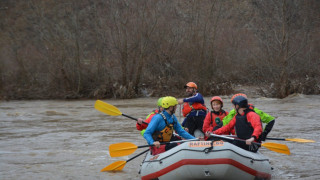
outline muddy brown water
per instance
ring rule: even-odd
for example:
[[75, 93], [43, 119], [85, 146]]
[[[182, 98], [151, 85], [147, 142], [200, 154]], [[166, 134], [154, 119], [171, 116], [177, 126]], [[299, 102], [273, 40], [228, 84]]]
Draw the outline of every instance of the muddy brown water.
[[[134, 154], [123, 157], [111, 158], [108, 153], [108, 145], [115, 143], [128, 141], [138, 145], [145, 145], [146, 141], [135, 128], [135, 121], [121, 116], [109, 116], [94, 109], [95, 100], [63, 101], [0, 101], [0, 179], [4, 180], [21, 179], [51, 179], [55, 180], [66, 179], [140, 179], [139, 170], [144, 156], [139, 157], [127, 163], [121, 172], [99, 172], [102, 168], [118, 160], [126, 160], [145, 149], [138, 149]], [[299, 143], [284, 141], [272, 141], [285, 144], [290, 148], [292, 154], [288, 156], [271, 151], [260, 147], [261, 152], [269, 158], [274, 169], [272, 173], [272, 179], [320, 179], [319, 127], [320, 117], [320, 95], [303, 95], [297, 94], [281, 100], [277, 99], [258, 97], [249, 99], [256, 107], [276, 117], [276, 124], [269, 137], [298, 138], [312, 139], [318, 141], [314, 143]], [[157, 98], [141, 98], [126, 100], [102, 100], [117, 107], [123, 113], [135, 117], [144, 117], [155, 108]], [[222, 96], [225, 103], [224, 107], [227, 111], [231, 109], [230, 96]], [[208, 106], [210, 97], [204, 98]], [[179, 118], [179, 109], [175, 115]]]

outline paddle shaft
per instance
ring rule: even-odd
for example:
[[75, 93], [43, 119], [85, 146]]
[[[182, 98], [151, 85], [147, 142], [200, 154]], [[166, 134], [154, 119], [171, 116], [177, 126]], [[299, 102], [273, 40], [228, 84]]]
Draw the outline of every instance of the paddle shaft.
[[149, 149], [148, 149], [144, 151], [131, 158], [126, 161], [127, 162], [128, 162], [136, 158], [145, 153], [149, 151]]
[[[200, 139], [196, 138], [194, 139], [190, 139], [175, 141], [165, 142], [161, 142], [160, 145], [170, 144], [179, 143], [192, 141], [196, 141]], [[150, 147], [155, 146], [153, 145], [140, 145], [142, 146], [137, 146], [137, 148]]]
[[[121, 115], [136, 121], [138, 121], [138, 119], [130, 116], [122, 113]], [[149, 125], [148, 124], [148, 123], [143, 121], [142, 123]]]
[[[211, 136], [223, 139], [228, 140], [233, 140], [246, 142], [246, 140], [233, 138], [231, 137], [224, 136], [213, 134], [211, 134]], [[255, 144], [259, 146], [260, 147], [261, 147], [261, 143], [253, 142], [251, 143], [254, 144]]]
[[272, 140], [276, 140], [287, 141], [298, 142], [303, 143], [307, 143], [316, 142], [313, 140], [306, 139], [296, 138], [267, 138], [265, 139]]
[[277, 140], [286, 141], [286, 139], [284, 138], [268, 138], [268, 137], [265, 139], [270, 140]]

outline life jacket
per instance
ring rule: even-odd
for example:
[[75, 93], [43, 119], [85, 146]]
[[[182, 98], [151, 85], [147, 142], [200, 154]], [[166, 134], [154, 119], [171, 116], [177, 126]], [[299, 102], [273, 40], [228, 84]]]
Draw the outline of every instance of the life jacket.
[[174, 122], [175, 123], [173, 120], [173, 124], [169, 124], [167, 121], [167, 119], [165, 115], [161, 112], [158, 114], [162, 115], [163, 118], [166, 124], [165, 128], [163, 130], [159, 131], [155, 131], [152, 135], [152, 136], [154, 140], [154, 141], [165, 142], [169, 142], [171, 140], [173, 133]]
[[[214, 131], [222, 127], [223, 125], [222, 119], [226, 116], [227, 116], [227, 112], [226, 112], [223, 110], [222, 110], [218, 112], [212, 111], [210, 113], [210, 123], [209, 127], [205, 125], [203, 127], [203, 131], [206, 131], [208, 128], [213, 127], [213, 131]], [[209, 139], [207, 138], [209, 137], [205, 136], [205, 140]]]
[[153, 116], [159, 113], [159, 110], [157, 109], [153, 111], [146, 117], [147, 118], [143, 121], [147, 123], [149, 123], [147, 124], [144, 123], [140, 124], [136, 123], [136, 129], [140, 131], [141, 131], [141, 133], [142, 137], [144, 133], [143, 129], [144, 131], [147, 127], [150, 122]]
[[[159, 109], [156, 109], [150, 113], [146, 118], [147, 121], [151, 115], [159, 114], [157, 113], [159, 113]], [[151, 119], [147, 122], [148, 123], [149, 123]], [[153, 117], [154, 116], [152, 116], [152, 117]]]
[[206, 112], [207, 111], [207, 107], [203, 104], [199, 103], [193, 103], [193, 104], [186, 102], [185, 101], [183, 105], [182, 112], [184, 117], [187, 117], [190, 112], [193, 111], [198, 110], [202, 110]]
[[238, 138], [243, 139], [247, 139], [251, 138], [251, 137], [253, 133], [254, 129], [251, 124], [247, 119], [247, 114], [250, 112], [255, 112], [252, 109], [248, 108], [244, 111], [244, 115], [237, 114], [236, 116], [235, 131], [237, 135]]
[[252, 110], [254, 110], [254, 108], [255, 108], [253, 104], [248, 104], [248, 108]]

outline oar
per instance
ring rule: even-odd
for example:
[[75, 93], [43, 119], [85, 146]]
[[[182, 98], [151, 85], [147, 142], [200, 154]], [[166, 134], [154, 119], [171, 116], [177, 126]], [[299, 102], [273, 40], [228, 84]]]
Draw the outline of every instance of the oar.
[[121, 171], [124, 167], [126, 164], [127, 163], [132, 160], [147, 152], [148, 151], [150, 150], [148, 149], [131, 158], [126, 161], [117, 161], [109, 165], [102, 169], [101, 168], [101, 172], [106, 171]]
[[268, 138], [268, 137], [265, 139], [270, 140], [277, 140], [286, 141], [290, 141], [304, 143], [312, 143], [316, 141], [312, 140], [298, 138]]
[[[288, 147], [284, 144], [274, 143], [269, 142], [263, 143], [259, 143], [253, 142], [251, 143], [255, 144], [259, 146], [262, 146], [272, 151], [284, 154], [290, 155], [290, 151]], [[244, 141], [245, 143], [245, 140], [241, 139], [231, 138], [233, 137], [222, 136], [214, 134], [211, 134], [211, 136], [216, 137], [222, 139], [229, 140]]]
[[[112, 105], [107, 103], [100, 100], [97, 100], [95, 103], [95, 109], [96, 109], [102, 112], [112, 116], [117, 116], [121, 115], [131, 119], [137, 121], [138, 119], [122, 113], [118, 108]], [[147, 123], [143, 121], [144, 124], [149, 124]]]
[[[136, 149], [141, 148], [155, 146], [153, 145], [146, 145], [136, 146], [135, 144], [128, 142], [124, 142], [120, 143], [112, 144], [109, 146], [109, 152], [111, 157], [117, 157], [129, 155], [135, 152]], [[182, 142], [195, 141], [200, 140], [196, 138], [196, 139], [181, 140], [177, 141], [173, 141], [160, 143], [161, 145], [165, 144], [182, 143]]]

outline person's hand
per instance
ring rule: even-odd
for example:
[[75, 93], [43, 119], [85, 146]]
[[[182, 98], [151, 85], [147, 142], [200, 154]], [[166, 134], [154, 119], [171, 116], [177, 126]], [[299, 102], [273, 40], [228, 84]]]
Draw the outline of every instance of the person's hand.
[[183, 99], [178, 99], [178, 104], [183, 104]]
[[247, 138], [246, 143], [248, 145], [252, 145], [250, 144], [254, 141], [254, 137], [252, 137], [248, 139]]
[[200, 136], [202, 137], [198, 137], [199, 141], [204, 141], [205, 140], [204, 137]]
[[267, 136], [267, 133], [266, 132], [262, 132], [260, 136], [260, 140], [259, 138], [260, 141], [265, 141]]
[[141, 125], [143, 123], [143, 119], [142, 118], [138, 118], [137, 123]]
[[187, 132], [189, 132], [189, 129], [185, 127], [184, 130]]
[[159, 141], [155, 141], [153, 144], [156, 148], [160, 148], [160, 142]]
[[208, 137], [210, 137], [211, 136], [211, 132], [209, 131], [208, 131], [204, 134]]

